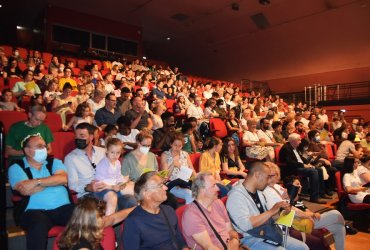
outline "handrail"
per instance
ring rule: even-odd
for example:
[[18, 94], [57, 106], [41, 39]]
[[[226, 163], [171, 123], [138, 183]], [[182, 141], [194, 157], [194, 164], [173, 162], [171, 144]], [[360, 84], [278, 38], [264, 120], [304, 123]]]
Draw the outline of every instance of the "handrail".
[[5, 158], [5, 150], [4, 127], [2, 122], [0, 122], [0, 214], [3, 216], [0, 216], [0, 245], [1, 249], [7, 250], [8, 248], [8, 238], [6, 224], [6, 179]]

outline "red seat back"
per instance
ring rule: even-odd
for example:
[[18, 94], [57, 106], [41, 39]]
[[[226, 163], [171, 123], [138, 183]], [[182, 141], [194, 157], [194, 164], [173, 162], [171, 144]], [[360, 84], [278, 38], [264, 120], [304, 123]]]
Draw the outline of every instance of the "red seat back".
[[227, 136], [228, 134], [227, 128], [225, 123], [222, 119], [218, 118], [211, 118], [210, 121], [210, 129], [213, 135], [219, 138], [223, 138]]
[[69, 153], [74, 149], [75, 149], [75, 145], [74, 141], [75, 137], [73, 132], [53, 132], [54, 140], [51, 144], [52, 148], [53, 156], [58, 159], [63, 160], [64, 160], [65, 156]]
[[335, 178], [337, 191], [338, 197], [340, 199], [345, 196], [347, 195], [343, 187], [342, 180], [342, 173], [339, 171], [338, 170], [335, 174]]
[[199, 164], [201, 153], [191, 153], [193, 154], [189, 154], [190, 159], [193, 165], [195, 171], [198, 172], [199, 172]]
[[329, 160], [331, 160], [335, 159], [335, 156], [333, 150], [332, 145], [328, 144], [326, 144], [326, 150]]
[[20, 78], [16, 77], [9, 77], [8, 80], [9, 89], [13, 90], [12, 89], [17, 82], [24, 81]]
[[28, 118], [26, 113], [25, 112], [13, 111], [0, 111], [0, 120], [3, 124], [4, 126], [4, 131], [6, 135], [12, 125], [17, 122], [22, 121], [26, 121]]
[[52, 132], [57, 132], [62, 130], [62, 120], [60, 115], [54, 112], [47, 112], [47, 116], [45, 120], [45, 123], [49, 128]]
[[225, 196], [221, 198], [221, 200], [226, 207], [226, 201], [227, 203], [228, 196]]
[[1, 91], [5, 88], [4, 79], [5, 78], [0, 77], [0, 91]]
[[183, 214], [186, 209], [188, 206], [189, 205], [184, 205], [176, 209], [176, 213], [178, 220], [178, 227], [182, 233], [182, 220]]
[[172, 113], [174, 112], [173, 107], [173, 106], [176, 101], [177, 100], [166, 99], [166, 105], [167, 111]]

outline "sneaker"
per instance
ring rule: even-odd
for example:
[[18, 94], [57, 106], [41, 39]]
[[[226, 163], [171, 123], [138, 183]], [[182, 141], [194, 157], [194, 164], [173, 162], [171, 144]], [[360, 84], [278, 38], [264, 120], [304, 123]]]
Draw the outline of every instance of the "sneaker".
[[354, 235], [358, 233], [358, 230], [356, 228], [346, 225], [345, 224], [346, 234], [349, 235]]

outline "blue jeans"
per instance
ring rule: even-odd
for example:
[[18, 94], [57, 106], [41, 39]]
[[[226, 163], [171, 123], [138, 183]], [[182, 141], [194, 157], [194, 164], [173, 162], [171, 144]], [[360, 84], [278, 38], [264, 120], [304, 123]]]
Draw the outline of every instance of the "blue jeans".
[[320, 176], [317, 169], [313, 168], [299, 168], [295, 170], [295, 172], [296, 174], [304, 176], [309, 178], [310, 186], [310, 199], [313, 200], [320, 198], [320, 182], [323, 182], [322, 175], [320, 179]]
[[185, 200], [186, 204], [188, 204], [192, 202], [194, 200], [192, 196], [192, 192], [191, 190], [187, 188], [183, 188], [176, 186], [169, 191], [173, 194], [173, 195], [177, 197]]
[[286, 248], [285, 248], [281, 246], [274, 246], [270, 244], [263, 242], [265, 241], [261, 238], [251, 237], [246, 237], [242, 239], [242, 244], [247, 246], [251, 249], [275, 250], [277, 249], [280, 250], [285, 250], [283, 249], [292, 250], [309, 250], [308, 246], [303, 242], [289, 236], [288, 235], [286, 244]]

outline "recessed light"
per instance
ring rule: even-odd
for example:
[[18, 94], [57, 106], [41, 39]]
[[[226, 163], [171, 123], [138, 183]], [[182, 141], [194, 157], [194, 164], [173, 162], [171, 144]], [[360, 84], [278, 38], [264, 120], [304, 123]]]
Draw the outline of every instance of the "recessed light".
[[25, 30], [26, 28], [22, 26], [16, 26], [17, 30]]
[[0, 3], [0, 8], [2, 8], [2, 5]]
[[168, 40], [168, 41], [172, 39], [169, 37], [167, 37], [166, 40]]
[[145, 56], [143, 56], [143, 59], [146, 60], [148, 58]]

